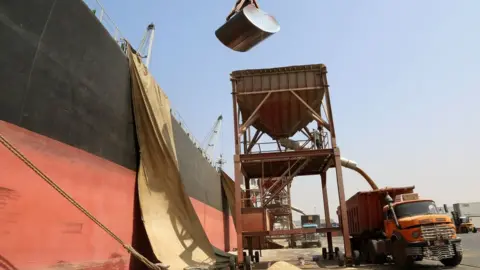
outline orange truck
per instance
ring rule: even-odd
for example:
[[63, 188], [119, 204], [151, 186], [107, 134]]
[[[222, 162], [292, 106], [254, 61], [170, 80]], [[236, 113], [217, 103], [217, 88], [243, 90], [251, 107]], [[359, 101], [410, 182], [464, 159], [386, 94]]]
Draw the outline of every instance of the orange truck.
[[[401, 268], [409, 269], [415, 261], [420, 261], [424, 259], [436, 260], [447, 266], [453, 267], [459, 265], [462, 260], [462, 250], [461, 239], [457, 237], [455, 225], [452, 219], [449, 215], [439, 212], [433, 200], [420, 198], [414, 191], [414, 187], [385, 188], [364, 192], [358, 192], [346, 202], [349, 229], [355, 265], [365, 262], [376, 264], [385, 264], [388, 258], [392, 259], [395, 264]], [[339, 257], [339, 262], [344, 259]]]

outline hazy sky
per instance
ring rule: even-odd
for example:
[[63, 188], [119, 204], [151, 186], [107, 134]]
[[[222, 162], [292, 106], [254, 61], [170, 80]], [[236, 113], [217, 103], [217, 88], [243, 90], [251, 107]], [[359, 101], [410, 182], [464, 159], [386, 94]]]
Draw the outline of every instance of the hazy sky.
[[[179, 112], [195, 136], [202, 141], [220, 113], [224, 118], [220, 147], [227, 161], [225, 170], [233, 176], [233, 129], [231, 87], [228, 73], [239, 69], [322, 63], [327, 64], [337, 135], [343, 156], [354, 160], [374, 178], [379, 186], [403, 186], [414, 185], [421, 196], [432, 198], [439, 204], [460, 202], [479, 201], [479, 172], [474, 168], [479, 160], [480, 80], [480, 0], [446, 1], [387, 1], [259, 0], [262, 9], [274, 15], [282, 26], [281, 31], [248, 53], [237, 53], [226, 48], [215, 38], [214, 31], [223, 23], [235, 0], [220, 1], [164, 0], [102, 0], [109, 14], [133, 45], [138, 45], [148, 23], [156, 23], [156, 34], [151, 69], [158, 82], [168, 95], [174, 108]], [[320, 176], [295, 179], [292, 194], [294, 206], [311, 213], [316, 208], [323, 218]], [[345, 169], [344, 176], [347, 197], [369, 188], [362, 178]], [[332, 170], [329, 174], [330, 204], [333, 217], [339, 202]]]

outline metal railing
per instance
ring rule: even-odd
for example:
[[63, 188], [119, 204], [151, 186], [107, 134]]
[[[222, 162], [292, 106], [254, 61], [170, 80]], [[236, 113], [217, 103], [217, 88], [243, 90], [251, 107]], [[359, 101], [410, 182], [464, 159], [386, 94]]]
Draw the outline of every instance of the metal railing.
[[209, 162], [211, 166], [215, 168], [216, 166], [216, 162], [211, 159], [204, 150], [201, 146], [200, 142], [195, 138], [189, 130], [185, 122], [177, 110], [171, 109], [171, 114], [176, 121], [178, 122], [180, 126], [187, 135], [192, 142], [195, 147], [196, 148], [201, 152], [203, 157]]
[[[257, 142], [250, 152], [249, 154], [273, 153], [283, 151], [281, 152], [285, 151], [284, 146], [280, 146], [283, 148], [280, 151], [278, 147], [279, 144], [275, 141], [270, 141], [268, 142]], [[312, 141], [308, 140], [291, 140], [296, 143], [298, 143], [300, 147], [301, 146], [305, 145], [305, 147], [301, 150], [308, 150], [313, 149]], [[288, 151], [292, 151], [294, 150], [288, 149], [286, 150]], [[244, 141], [241, 141], [242, 146], [243, 145]]]
[[119, 45], [121, 45], [126, 38], [124, 36], [121, 32], [120, 30], [113, 20], [108, 14], [103, 6], [99, 0], [83, 0], [87, 6], [91, 9], [94, 14], [104, 27]]
[[[107, 31], [121, 48], [125, 52], [124, 42], [127, 40], [113, 20], [108, 14], [103, 6], [99, 0], [83, 0], [86, 5], [91, 9], [93, 13], [102, 24]], [[172, 109], [171, 114], [174, 118], [180, 125], [184, 131], [190, 139], [194, 145], [202, 154], [205, 159], [209, 162], [212, 167], [216, 168], [216, 162], [211, 159], [205, 152], [202, 148], [201, 145], [188, 129], [184, 121], [178, 112]]]

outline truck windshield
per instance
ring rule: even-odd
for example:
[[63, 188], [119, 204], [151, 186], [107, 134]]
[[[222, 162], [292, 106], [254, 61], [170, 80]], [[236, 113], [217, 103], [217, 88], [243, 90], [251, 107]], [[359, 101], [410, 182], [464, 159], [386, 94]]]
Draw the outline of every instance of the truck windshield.
[[317, 228], [318, 227], [317, 224], [316, 224], [306, 223], [308, 224], [303, 224], [302, 227], [305, 228]]
[[418, 202], [415, 202], [405, 203], [395, 206], [395, 211], [397, 218], [407, 217], [412, 216], [430, 214], [438, 214], [438, 211], [436, 206], [434, 202], [432, 201], [422, 201]]

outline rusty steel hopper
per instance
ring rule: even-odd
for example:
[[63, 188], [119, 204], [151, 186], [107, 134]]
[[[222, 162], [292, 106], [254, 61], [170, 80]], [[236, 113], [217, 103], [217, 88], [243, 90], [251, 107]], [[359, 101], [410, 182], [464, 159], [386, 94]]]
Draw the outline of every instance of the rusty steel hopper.
[[233, 50], [240, 52], [246, 52], [280, 30], [280, 26], [274, 17], [255, 7], [254, 5], [250, 4], [238, 12], [230, 19], [217, 29], [215, 33], [216, 37], [226, 46]]
[[326, 89], [328, 85], [326, 77], [326, 66], [322, 64], [311, 65], [293, 66], [267, 69], [245, 70], [235, 71], [231, 73], [231, 78], [233, 85], [233, 91], [237, 98], [239, 108], [245, 126], [251, 125], [275, 139], [286, 138], [291, 137], [313, 120], [322, 121], [314, 116], [320, 114], [320, 108]]

